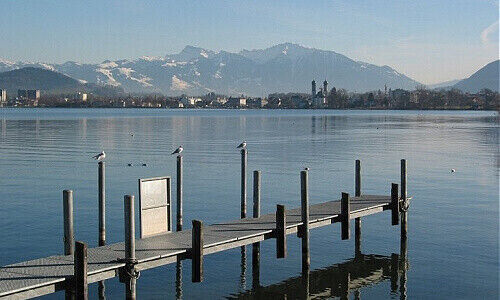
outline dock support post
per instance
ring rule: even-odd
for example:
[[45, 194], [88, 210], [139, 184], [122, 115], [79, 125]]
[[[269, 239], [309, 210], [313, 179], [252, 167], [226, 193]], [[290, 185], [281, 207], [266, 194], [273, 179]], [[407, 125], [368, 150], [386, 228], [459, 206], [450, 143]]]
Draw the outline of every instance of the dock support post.
[[191, 252], [192, 260], [192, 282], [201, 282], [203, 279], [203, 243], [204, 245], [203, 236], [203, 223], [198, 220], [192, 220], [192, 254]]
[[177, 208], [176, 212], [176, 230], [178, 231], [182, 231], [183, 222], [182, 218], [183, 212], [183, 202], [182, 204], [183, 188], [182, 184], [183, 176], [183, 160], [182, 155], [178, 155], [177, 158], [177, 180], [176, 185], [177, 183], [176, 194], [176, 204]]
[[[103, 246], [106, 244], [105, 240], [106, 240], [105, 217], [105, 205], [106, 201], [105, 194], [105, 162], [101, 160], [98, 164], [98, 196], [99, 218], [99, 233], [98, 246]], [[105, 286], [104, 281], [98, 281], [98, 295], [99, 299], [105, 299]]]
[[[72, 190], [63, 190], [63, 215], [64, 237], [64, 255], [74, 255], [74, 251], [75, 247], [74, 238], [73, 212], [73, 194]], [[74, 288], [70, 285], [68, 285], [65, 290], [65, 299], [70, 300], [75, 299]]]
[[403, 205], [401, 212], [401, 241], [406, 241], [407, 237], [407, 232], [408, 228], [407, 217], [408, 202], [407, 195], [407, 164], [406, 159], [402, 159], [401, 162], [401, 189], [402, 207]]
[[[260, 286], [260, 242], [257, 242], [252, 245], [252, 289], [254, 290]], [[253, 173], [253, 218], [260, 218], [260, 208], [261, 186], [261, 171], [255, 170]]]
[[392, 221], [392, 225], [399, 225], [399, 195], [398, 184], [394, 183], [392, 183], [391, 188], [391, 201]]
[[[361, 233], [362, 225], [361, 218], [359, 217], [355, 219], [355, 256], [359, 256], [361, 253]], [[361, 164], [360, 160], [356, 160], [355, 165], [355, 196], [360, 198], [361, 194]]]
[[300, 229], [301, 231], [300, 235], [302, 240], [302, 273], [308, 273], [310, 266], [310, 259], [309, 236], [309, 206], [308, 183], [308, 171], [304, 169], [301, 173], [301, 220], [303, 224]]
[[105, 236], [105, 162], [101, 160], [98, 164], [98, 194], [99, 216], [99, 239], [98, 246], [104, 246], [106, 237]]
[[126, 266], [124, 267], [126, 272], [126, 299], [136, 299], [136, 277], [137, 275], [135, 269], [136, 258], [135, 255], [135, 229], [134, 206], [134, 195], [125, 195], [124, 198], [125, 231], [125, 258]]
[[73, 190], [63, 190], [63, 205], [64, 227], [64, 255], [73, 255], [75, 249], [74, 242], [74, 237], [73, 214]]
[[277, 253], [277, 258], [285, 258], [287, 253], [286, 240], [286, 219], [285, 206], [283, 205], [279, 205], [278, 203], [277, 207], [276, 216], [276, 229], [275, 229]]
[[77, 241], [76, 244], [74, 256], [74, 269], [75, 289], [75, 293], [76, 299], [81, 299], [85, 300], [88, 299], [88, 293], [87, 270], [87, 246], [85, 243]]
[[341, 216], [342, 220], [341, 225], [341, 234], [342, 240], [346, 240], [350, 238], [350, 200], [349, 195], [350, 194], [342, 192], [341, 205]]
[[248, 149], [245, 148], [241, 149], [241, 218], [246, 218], [246, 199], [247, 195], [246, 190], [246, 178], [247, 158], [247, 150]]

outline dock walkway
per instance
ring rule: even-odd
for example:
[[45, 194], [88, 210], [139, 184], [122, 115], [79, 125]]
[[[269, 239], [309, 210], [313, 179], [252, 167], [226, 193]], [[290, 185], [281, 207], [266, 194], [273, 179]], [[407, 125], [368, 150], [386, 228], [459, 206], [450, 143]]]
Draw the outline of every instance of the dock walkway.
[[[74, 276], [74, 257], [70, 255], [57, 255], [0, 267], [0, 298], [26, 298], [39, 296], [55, 292], [64, 289], [72, 284]], [[276, 214], [267, 214], [257, 218], [246, 218], [224, 223], [203, 226], [203, 255], [214, 253], [254, 243], [275, 237], [276, 227]], [[136, 240], [135, 251], [137, 262], [135, 269], [140, 271], [175, 262], [179, 259], [191, 259], [192, 239], [192, 230], [185, 230]], [[125, 245], [123, 242], [94, 248], [88, 248], [87, 275], [88, 284], [118, 276], [120, 272], [126, 265], [124, 261], [125, 255]], [[350, 198], [349, 219], [354, 219], [392, 209], [391, 196], [371, 195]], [[321, 227], [342, 221], [341, 200], [309, 205], [309, 228]], [[286, 234], [292, 234], [297, 232], [301, 224], [301, 208], [286, 210]]]

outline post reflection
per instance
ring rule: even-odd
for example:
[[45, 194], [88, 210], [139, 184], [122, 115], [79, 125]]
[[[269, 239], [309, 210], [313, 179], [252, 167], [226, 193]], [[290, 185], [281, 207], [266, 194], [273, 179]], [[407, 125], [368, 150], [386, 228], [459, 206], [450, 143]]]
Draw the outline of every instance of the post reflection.
[[240, 290], [242, 291], [246, 290], [246, 270], [247, 266], [246, 259], [246, 246], [242, 246], [241, 249], [241, 258], [240, 265], [241, 269], [240, 278]]
[[[252, 289], [228, 296], [229, 299], [267, 299], [271, 298], [280, 299], [319, 299], [335, 297], [343, 299], [349, 299], [351, 292], [354, 299], [361, 299], [363, 288], [378, 284], [384, 281], [391, 281], [391, 294], [399, 292], [401, 299], [406, 299], [406, 287], [407, 289], [406, 273], [408, 265], [406, 255], [404, 253], [387, 256], [372, 254], [363, 254], [359, 253], [353, 258], [344, 262], [322, 269], [302, 272], [301, 276], [293, 277], [281, 282], [267, 286], [253, 285]], [[400, 285], [398, 290], [398, 280]]]
[[175, 283], [176, 299], [182, 299], [183, 295], [182, 284], [182, 260], [177, 260], [176, 265], [176, 279]]

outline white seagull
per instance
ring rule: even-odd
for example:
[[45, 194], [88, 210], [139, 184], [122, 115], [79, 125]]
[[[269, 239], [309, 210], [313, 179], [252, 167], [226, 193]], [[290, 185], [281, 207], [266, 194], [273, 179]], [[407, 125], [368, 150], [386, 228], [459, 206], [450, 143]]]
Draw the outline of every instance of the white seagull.
[[99, 161], [100, 161], [104, 160], [106, 156], [105, 152], [103, 150], [102, 152], [92, 157], [96, 160]]
[[171, 155], [178, 154], [182, 153], [183, 152], [183, 148], [182, 145], [180, 146], [173, 152], [172, 153]]
[[246, 141], [244, 141], [236, 147], [238, 148], [236, 149], [242, 148], [242, 149], [246, 148], [247, 144]]

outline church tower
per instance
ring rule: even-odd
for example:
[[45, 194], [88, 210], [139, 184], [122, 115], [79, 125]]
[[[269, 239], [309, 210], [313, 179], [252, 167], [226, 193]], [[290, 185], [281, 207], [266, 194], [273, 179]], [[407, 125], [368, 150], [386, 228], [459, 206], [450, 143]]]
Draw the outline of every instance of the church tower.
[[327, 89], [328, 83], [326, 79], [325, 80], [323, 83], [323, 92], [325, 97], [328, 96], [328, 87]]
[[316, 95], [316, 83], [314, 79], [312, 82], [312, 97], [314, 98]]

